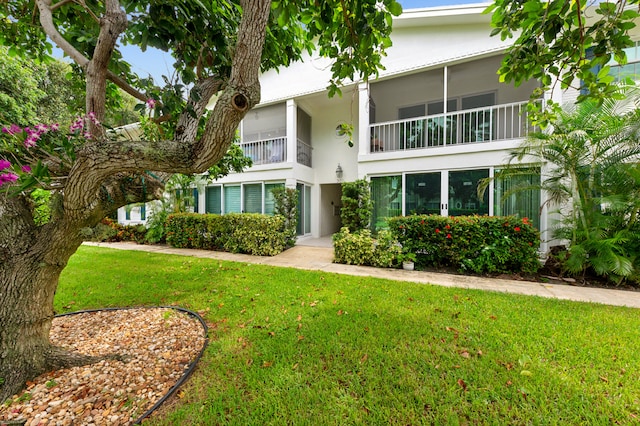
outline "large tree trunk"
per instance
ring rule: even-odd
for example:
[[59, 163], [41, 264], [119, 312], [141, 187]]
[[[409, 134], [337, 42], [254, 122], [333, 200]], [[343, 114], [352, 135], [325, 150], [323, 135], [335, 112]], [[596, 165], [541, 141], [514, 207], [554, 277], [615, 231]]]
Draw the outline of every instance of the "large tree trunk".
[[49, 226], [36, 227], [31, 218], [28, 202], [24, 197], [0, 197], [0, 401], [4, 400], [22, 388], [26, 381], [46, 371], [61, 367], [67, 363], [59, 350], [50, 346], [49, 333], [53, 314], [53, 300], [59, 277], [68, 260], [81, 243], [78, 230], [61, 221]]
[[[260, 98], [259, 72], [266, 25], [270, 11], [270, 0], [242, 0], [243, 14], [239, 27], [231, 74], [210, 116], [202, 137], [196, 139], [196, 126], [208, 98], [222, 86], [215, 78], [200, 81], [201, 105], [185, 111], [180, 123], [183, 127], [175, 141], [109, 141], [102, 138], [99, 132], [93, 132], [96, 136], [77, 150], [74, 164], [67, 176], [58, 176], [53, 192], [57, 198], [50, 223], [36, 227], [32, 217], [32, 207], [26, 195], [9, 196], [7, 192], [0, 192], [0, 402], [22, 389], [27, 381], [46, 371], [96, 361], [91, 357], [74, 356], [50, 344], [49, 334], [53, 313], [53, 300], [61, 271], [82, 242], [79, 232], [82, 227], [92, 226], [119, 207], [131, 202], [147, 201], [160, 196], [160, 177], [165, 173], [201, 173], [222, 158], [234, 138], [236, 129], [247, 111], [257, 104]], [[87, 108], [101, 121], [104, 109], [104, 89], [108, 72], [106, 68], [117, 38], [126, 24], [126, 16], [117, 0], [106, 0], [98, 43], [90, 62], [60, 36], [53, 22], [51, 0], [36, 0], [42, 25], [49, 36], [87, 72]]]

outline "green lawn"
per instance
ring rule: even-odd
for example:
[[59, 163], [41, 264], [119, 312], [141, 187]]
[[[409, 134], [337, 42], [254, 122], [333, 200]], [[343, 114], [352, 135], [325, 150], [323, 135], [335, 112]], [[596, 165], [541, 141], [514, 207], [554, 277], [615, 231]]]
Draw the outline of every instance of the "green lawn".
[[183, 387], [182, 398], [150, 424], [324, 425], [509, 424], [628, 424], [640, 421], [640, 314], [639, 310], [506, 294], [467, 290], [248, 264], [82, 246], [60, 278], [55, 304], [58, 312], [111, 306], [178, 305], [203, 313], [210, 326], [210, 345], [192, 379]]

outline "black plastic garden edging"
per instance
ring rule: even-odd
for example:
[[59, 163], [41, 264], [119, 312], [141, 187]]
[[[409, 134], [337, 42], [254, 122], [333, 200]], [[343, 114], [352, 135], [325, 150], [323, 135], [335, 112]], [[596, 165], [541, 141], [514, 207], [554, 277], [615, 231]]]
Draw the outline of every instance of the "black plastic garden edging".
[[205, 340], [202, 348], [195, 359], [189, 365], [187, 369], [177, 382], [148, 410], [137, 419], [135, 420], [134, 425], [139, 424], [161, 406], [167, 399], [171, 397], [190, 376], [193, 372], [197, 364], [201, 358], [209, 342], [208, 335], [208, 328], [203, 318], [197, 313], [184, 308], [173, 306], [152, 306], [150, 307], [118, 307], [98, 309], [85, 310], [55, 315], [55, 317], [61, 317], [79, 314], [106, 311], [141, 309], [171, 309], [183, 312], [196, 318], [203, 327]]

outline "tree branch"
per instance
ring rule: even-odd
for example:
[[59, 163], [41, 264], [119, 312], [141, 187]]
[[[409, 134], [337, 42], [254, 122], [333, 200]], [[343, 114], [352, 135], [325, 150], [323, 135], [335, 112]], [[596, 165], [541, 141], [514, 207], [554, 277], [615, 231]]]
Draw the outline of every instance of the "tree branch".
[[[224, 156], [235, 136], [236, 129], [247, 111], [259, 102], [260, 96], [259, 74], [263, 47], [270, 10], [270, 1], [266, 0], [242, 1], [243, 12], [239, 27], [237, 43], [233, 60], [230, 82], [220, 96], [206, 126], [203, 136], [199, 141], [184, 139], [173, 141], [98, 141], [85, 145], [77, 154], [77, 160], [69, 174], [69, 178], [65, 187], [65, 211], [70, 217], [81, 218], [94, 209], [98, 202], [96, 196], [105, 179], [120, 172], [131, 173], [146, 171], [191, 174], [204, 172], [213, 164]], [[214, 80], [206, 80], [207, 85], [212, 84], [208, 90], [215, 90]]]
[[90, 61], [63, 37], [58, 31], [54, 25], [52, 13], [51, 0], [36, 0], [36, 4], [38, 8], [40, 17], [40, 22], [43, 29], [52, 41], [80, 66], [84, 69]]
[[[82, 68], [85, 69], [89, 62], [89, 60], [60, 34], [54, 25], [52, 11], [74, 0], [63, 0], [51, 6], [51, 0], [36, 0], [36, 4], [38, 8], [40, 17], [40, 22], [43, 29], [52, 41], [68, 56]], [[127, 93], [139, 100], [146, 102], [149, 98], [144, 94], [133, 87], [123, 78], [108, 70], [107, 73], [107, 78]]]

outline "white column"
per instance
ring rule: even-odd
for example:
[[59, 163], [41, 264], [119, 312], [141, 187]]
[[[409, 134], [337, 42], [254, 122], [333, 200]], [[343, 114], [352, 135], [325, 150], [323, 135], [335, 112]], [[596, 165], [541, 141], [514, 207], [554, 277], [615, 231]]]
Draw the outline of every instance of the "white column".
[[286, 103], [286, 133], [287, 137], [286, 162], [289, 163], [294, 163], [297, 153], [296, 154], [297, 140], [297, 105], [294, 99], [289, 99]]
[[[448, 111], [447, 107], [448, 101], [448, 66], [445, 65], [443, 69], [443, 114], [447, 115]], [[443, 136], [443, 142], [446, 146], [447, 124], [448, 120], [445, 118], [443, 121], [443, 129], [444, 127]]]
[[358, 126], [353, 126], [358, 129], [357, 139], [358, 145], [358, 155], [367, 155], [370, 150], [370, 141], [369, 126], [370, 122], [369, 111], [369, 84], [365, 82], [358, 85]]

